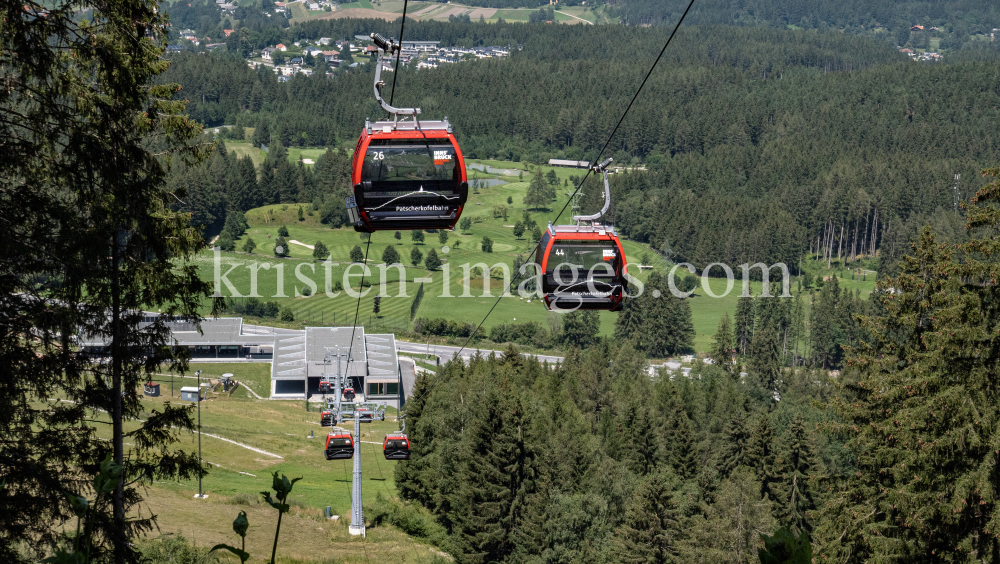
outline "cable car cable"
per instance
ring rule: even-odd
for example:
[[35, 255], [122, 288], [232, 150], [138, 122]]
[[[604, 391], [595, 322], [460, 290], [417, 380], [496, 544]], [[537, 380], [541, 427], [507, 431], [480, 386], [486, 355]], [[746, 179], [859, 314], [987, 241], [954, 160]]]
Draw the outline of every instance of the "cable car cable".
[[[612, 140], [650, 76], [672, 40], [680, 26], [694, 4], [694, 0], [690, 0], [689, 4], [675, 26], [660, 52], [629, 103], [608, 139], [595, 159], [595, 163], [598, 162]], [[505, 294], [518, 280], [516, 272], [511, 283], [501, 294], [476, 328], [457, 352], [453, 355], [453, 359], [459, 356], [479, 330]], [[557, 216], [554, 221], [558, 221], [562, 214], [579, 191], [593, 170], [589, 169]], [[413, 400], [422, 398], [430, 393], [437, 381], [436, 377], [424, 392]], [[540, 239], [528, 256], [537, 251], [541, 243]]]
[[[405, 29], [405, 20], [408, 0], [404, 0], [404, 8], [402, 14], [400, 37], [400, 49], [398, 50], [394, 70], [394, 75], [390, 97], [389, 105], [392, 105], [394, 97], [394, 93], [398, 72], [398, 68], [400, 60], [404, 29]], [[377, 64], [381, 64], [380, 60]]]
[[369, 233], [368, 236], [360, 284], [359, 286], [358, 297], [355, 316], [350, 340], [348, 344], [348, 353], [346, 370], [349, 372], [351, 359], [351, 355], [353, 351], [353, 340], [356, 330], [362, 295], [364, 278], [367, 267], [368, 254], [373, 233]]
[[[689, 4], [675, 26], [660, 52], [642, 81], [598, 155], [594, 162], [599, 162], [601, 157], [614, 137], [637, 98], [672, 40], [683, 21], [693, 5], [694, 0], [690, 0]], [[470, 336], [454, 356], [458, 356], [464, 350], [506, 293], [514, 285], [518, 279], [515, 272], [511, 283], [499, 297]], [[557, 222], [572, 200], [590, 175], [593, 169], [591, 168], [587, 172], [556, 217], [553, 222]], [[537, 251], [542, 239], [540, 239], [528, 256]]]

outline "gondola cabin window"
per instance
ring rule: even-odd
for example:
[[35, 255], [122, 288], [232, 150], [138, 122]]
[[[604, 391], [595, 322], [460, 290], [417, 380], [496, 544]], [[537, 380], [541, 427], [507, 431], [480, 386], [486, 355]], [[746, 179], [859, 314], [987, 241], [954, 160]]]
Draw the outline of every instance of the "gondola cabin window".
[[382, 140], [374, 139], [369, 145], [362, 168], [361, 181], [377, 182], [382, 181], [422, 181], [445, 180], [457, 181], [459, 177], [454, 148], [448, 139], [434, 139], [409, 141], [395, 140]]

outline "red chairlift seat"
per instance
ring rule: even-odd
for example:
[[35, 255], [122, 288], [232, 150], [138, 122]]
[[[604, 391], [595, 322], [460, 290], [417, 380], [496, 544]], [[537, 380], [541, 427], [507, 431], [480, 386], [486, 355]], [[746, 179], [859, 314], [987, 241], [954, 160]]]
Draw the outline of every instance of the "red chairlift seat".
[[341, 432], [330, 433], [327, 438], [325, 450], [325, 456], [327, 460], [344, 460], [353, 458], [355, 447], [353, 439], [350, 433], [339, 431]]
[[[621, 309], [627, 283], [625, 276], [627, 264], [625, 254], [618, 236], [612, 227], [596, 222], [610, 207], [610, 193], [607, 168], [612, 159], [608, 159], [604, 162], [591, 168], [604, 175], [605, 201], [602, 211], [588, 216], [574, 216], [575, 225], [549, 225], [537, 248], [535, 262], [541, 269], [541, 288], [544, 302], [549, 310], [566, 310], [585, 309], [617, 311]], [[581, 225], [580, 221], [588, 221], [591, 225]]]
[[384, 455], [386, 460], [407, 460], [410, 458], [411, 446], [406, 434], [400, 433], [387, 434], [383, 444]]
[[[372, 34], [372, 38], [382, 51], [375, 73], [375, 95], [382, 108], [392, 116], [392, 121], [366, 121], [354, 151], [352, 166], [353, 194], [347, 197], [348, 216], [357, 231], [440, 229], [452, 229], [457, 223], [468, 196], [468, 185], [464, 159], [447, 118], [442, 121], [419, 121], [420, 108], [394, 108], [382, 99], [380, 89], [383, 84], [380, 79], [383, 57], [399, 50], [399, 44], [390, 41], [377, 34]], [[399, 115], [412, 117], [410, 121], [400, 121]]]

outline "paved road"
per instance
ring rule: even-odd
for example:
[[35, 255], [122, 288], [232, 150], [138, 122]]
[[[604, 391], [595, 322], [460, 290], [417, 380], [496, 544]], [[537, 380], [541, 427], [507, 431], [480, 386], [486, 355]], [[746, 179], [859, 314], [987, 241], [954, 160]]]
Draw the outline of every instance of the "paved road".
[[[425, 343], [414, 343], [396, 340], [397, 350], [408, 353], [415, 354], [429, 354], [440, 357], [444, 361], [450, 360], [456, 357], [461, 349], [461, 356], [465, 362], [475, 356], [477, 352], [484, 356], [488, 356], [493, 353], [499, 356], [504, 352], [486, 349], [462, 348], [457, 346], [429, 345]], [[539, 361], [554, 363], [562, 362], [564, 358], [559, 356], [537, 355], [523, 353], [523, 356], [530, 357], [537, 357]]]

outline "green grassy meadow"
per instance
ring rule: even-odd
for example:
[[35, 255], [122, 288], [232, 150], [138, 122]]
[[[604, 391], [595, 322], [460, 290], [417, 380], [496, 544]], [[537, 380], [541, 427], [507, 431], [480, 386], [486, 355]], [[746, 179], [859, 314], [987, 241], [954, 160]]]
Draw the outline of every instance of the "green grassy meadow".
[[[254, 253], [220, 253], [223, 273], [241, 295], [249, 295], [255, 269], [258, 295], [293, 310], [297, 323], [304, 325], [342, 326], [353, 324], [356, 310], [360, 325], [405, 329], [410, 327], [410, 307], [421, 283], [425, 292], [415, 316], [478, 323], [494, 308], [483, 326], [487, 333], [494, 324], [533, 321], [545, 327], [558, 322], [558, 314], [550, 313], [537, 298], [520, 298], [515, 291], [497, 300], [505, 283], [501, 278], [489, 279], [488, 294], [479, 268], [471, 268], [469, 292], [463, 292], [465, 272], [461, 265], [511, 266], [517, 256], [528, 256], [535, 246], [527, 235], [515, 239], [511, 226], [522, 217], [523, 199], [531, 173], [525, 170], [523, 182], [514, 177], [501, 177], [509, 183], [471, 193], [462, 217], [474, 220], [469, 232], [449, 231], [447, 245], [440, 244], [437, 233], [425, 232], [423, 243], [414, 243], [408, 230], [397, 240], [391, 230], [373, 233], [370, 245], [351, 228], [332, 229], [321, 223], [311, 204], [279, 204], [247, 211], [249, 230], [235, 245], [240, 250], [246, 237], [252, 237], [257, 246]], [[722, 314], [733, 316], [741, 289], [741, 271], [736, 269], [736, 284], [724, 298], [711, 298], [699, 285], [690, 302], [694, 319], [696, 352], [707, 352]], [[284, 224], [289, 232], [289, 240], [312, 246], [321, 240], [330, 251], [331, 264], [313, 259], [311, 249], [301, 244], [290, 243], [290, 258], [280, 259], [273, 255], [278, 228]], [[632, 275], [644, 281], [651, 270], [637, 268], [643, 254], [655, 255], [646, 244], [622, 240]], [[560, 184], [551, 210], [530, 214], [542, 230], [567, 202], [571, 187]], [[445, 264], [436, 272], [411, 264], [410, 253], [415, 247], [425, 256], [433, 248]], [[356, 245], [368, 250], [368, 267], [359, 307], [356, 290], [361, 288], [362, 265], [350, 263], [350, 251]], [[859, 284], [848, 277], [841, 280], [841, 287], [867, 295], [874, 287], [874, 274]], [[207, 250], [195, 259], [204, 278], [214, 279], [213, 254]], [[381, 258], [388, 245], [395, 246], [405, 268], [384, 265]], [[612, 335], [617, 313], [601, 312], [601, 335]], [[803, 266], [814, 275], [830, 276], [839, 272], [836, 264], [831, 270], [809, 261]], [[725, 293], [726, 280], [709, 278], [709, 285], [716, 296]], [[481, 161], [496, 168], [525, 169], [522, 163]], [[583, 172], [576, 169], [554, 168], [560, 181]], [[508, 219], [492, 217], [494, 205], [508, 205]], [[480, 245], [484, 235], [494, 240], [493, 253], [482, 252]], [[372, 314], [374, 296], [383, 295], [380, 314]], [[308, 297], [301, 295], [307, 284], [310, 279], [317, 287]], [[760, 283], [751, 283], [751, 293], [760, 294]], [[335, 290], [338, 282], [353, 292]], [[223, 295], [233, 295], [228, 287], [221, 285]], [[299, 205], [303, 210], [303, 221], [297, 220]], [[805, 291], [807, 313], [811, 291]], [[793, 294], [798, 292], [796, 281], [790, 286]], [[571, 212], [567, 209], [561, 220], [567, 220]], [[320, 149], [299, 149], [303, 154]], [[662, 261], [656, 268], [669, 269]], [[323, 295], [329, 287], [333, 297]], [[505, 203], [509, 196], [514, 204]]]
[[[270, 490], [272, 472], [281, 472], [290, 478], [301, 477], [288, 500], [293, 507], [282, 527], [278, 556], [309, 561], [365, 562], [367, 557], [378, 555], [398, 561], [433, 562], [442, 554], [388, 525], [368, 529], [368, 539], [353, 538], [346, 532], [349, 521], [353, 461], [327, 461], [322, 453], [328, 428], [320, 427], [320, 404], [312, 403], [307, 412], [304, 401], [278, 401], [256, 400], [239, 388], [231, 397], [224, 393], [211, 394], [201, 405], [202, 457], [209, 469], [201, 484], [207, 500], [193, 499], [198, 490], [198, 480], [158, 481], [146, 490], [143, 510], [157, 513], [159, 530], [151, 534], [180, 534], [202, 546], [234, 541], [230, 523], [240, 510], [247, 510], [251, 525], [246, 544], [257, 563], [270, 552], [277, 512], [260, 502], [260, 492]], [[386, 433], [398, 431], [395, 410], [389, 408], [385, 422], [363, 423], [361, 437], [361, 464], [366, 512], [378, 498], [395, 499], [394, 463], [385, 460], [380, 447]], [[196, 369], [203, 369], [203, 381], [228, 372], [260, 393], [269, 377], [270, 364], [222, 363], [194, 363], [187, 377]], [[170, 397], [169, 376], [163, 374], [155, 379], [161, 383], [161, 397], [140, 397], [146, 414], [161, 409], [166, 402], [179, 403], [179, 387], [196, 385], [195, 379], [175, 376], [174, 398]], [[180, 432], [173, 449], [197, 453], [198, 433]], [[101, 438], [110, 438], [110, 425], [95, 424], [95, 431]], [[342, 519], [333, 522], [322, 517], [326, 505]], [[95, 422], [108, 422], [106, 414], [96, 413]], [[135, 429], [134, 423], [126, 423], [125, 433]], [[353, 432], [352, 421], [343, 426]], [[260, 453], [245, 447], [252, 447], [271, 454]]]

